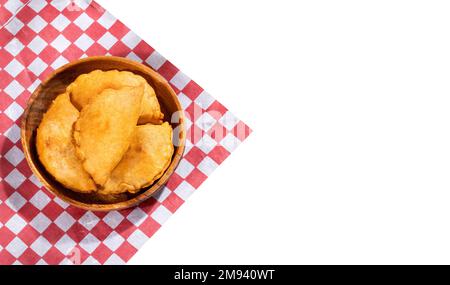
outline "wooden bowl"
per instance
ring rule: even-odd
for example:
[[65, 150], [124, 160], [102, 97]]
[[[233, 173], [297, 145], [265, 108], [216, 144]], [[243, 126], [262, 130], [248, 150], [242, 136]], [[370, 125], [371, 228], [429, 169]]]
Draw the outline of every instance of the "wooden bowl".
[[[123, 209], [135, 206], [152, 196], [156, 192], [166, 183], [178, 164], [184, 151], [186, 134], [184, 126], [184, 114], [175, 92], [164, 78], [147, 66], [125, 58], [106, 56], [85, 58], [68, 64], [58, 69], [34, 91], [30, 98], [22, 119], [21, 130], [21, 139], [25, 156], [33, 172], [48, 190], [61, 199], [79, 208], [96, 211], [106, 211]], [[174, 154], [170, 165], [161, 178], [152, 185], [135, 194], [127, 194], [127, 197], [119, 202], [106, 202], [98, 199], [95, 195], [76, 193], [66, 188], [54, 179], [45, 169], [38, 158], [36, 147], [36, 131], [44, 114], [56, 96], [64, 92], [67, 86], [81, 74], [88, 73], [97, 69], [106, 71], [115, 69], [130, 71], [145, 78], [155, 90], [163, 113], [165, 121], [169, 121], [174, 129], [177, 128], [178, 134], [174, 130]], [[175, 111], [179, 113], [177, 123], [170, 122]]]

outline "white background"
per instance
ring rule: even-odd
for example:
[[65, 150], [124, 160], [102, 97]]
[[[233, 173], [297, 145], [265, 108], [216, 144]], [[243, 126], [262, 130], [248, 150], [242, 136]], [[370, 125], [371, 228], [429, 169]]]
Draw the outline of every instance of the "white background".
[[177, 1], [97, 0], [101, 4], [251, 126], [254, 132], [144, 246], [132, 260], [131, 264], [381, 264], [449, 263], [450, 257], [450, 22], [448, 1], [237, 1]]

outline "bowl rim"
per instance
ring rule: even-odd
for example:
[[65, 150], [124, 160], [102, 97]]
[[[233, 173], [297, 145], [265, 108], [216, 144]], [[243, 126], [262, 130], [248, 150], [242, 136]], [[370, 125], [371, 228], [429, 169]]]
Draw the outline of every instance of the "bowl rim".
[[[184, 152], [186, 140], [185, 117], [184, 111], [178, 98], [176, 93], [165, 78], [148, 66], [133, 60], [127, 58], [115, 56], [93, 56], [76, 60], [68, 63], [60, 67], [47, 76], [45, 80], [41, 82], [28, 99], [26, 108], [21, 119], [21, 142], [27, 162], [33, 173], [39, 180], [47, 190], [57, 197], [73, 206], [86, 210], [107, 212], [106, 211], [120, 210], [137, 206], [138, 205], [151, 197], [166, 184], [180, 162]], [[120, 62], [136, 67], [136, 69], [142, 69], [154, 80], [165, 85], [175, 102], [176, 108], [181, 111], [179, 117], [179, 144], [167, 169], [165, 170], [163, 175], [146, 190], [133, 198], [123, 201], [109, 204], [91, 203], [82, 202], [67, 196], [53, 188], [41, 174], [39, 169], [35, 165], [31, 157], [31, 151], [26, 141], [26, 124], [31, 107], [38, 96], [43, 86], [53, 79], [59, 74], [65, 70], [82, 63], [100, 60], [106, 60]], [[56, 180], [52, 177], [51, 179]]]

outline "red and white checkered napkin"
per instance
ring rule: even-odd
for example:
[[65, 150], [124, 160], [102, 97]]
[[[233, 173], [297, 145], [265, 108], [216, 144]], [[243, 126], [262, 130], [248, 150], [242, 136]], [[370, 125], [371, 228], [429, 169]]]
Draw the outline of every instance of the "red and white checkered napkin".
[[[119, 264], [127, 262], [136, 252], [185, 201], [211, 173], [252, 131], [236, 118], [222, 105], [119, 21], [97, 4], [88, 0], [30, 0], [0, 0], [0, 134], [0, 264]], [[68, 205], [44, 189], [29, 168], [23, 154], [20, 139], [20, 120], [29, 96], [39, 84], [53, 70], [70, 61], [93, 55], [111, 55], [127, 57], [149, 65], [169, 81], [176, 92], [188, 118], [188, 140], [184, 158], [167, 184], [157, 195], [138, 207], [122, 211], [100, 213], [81, 210]]]

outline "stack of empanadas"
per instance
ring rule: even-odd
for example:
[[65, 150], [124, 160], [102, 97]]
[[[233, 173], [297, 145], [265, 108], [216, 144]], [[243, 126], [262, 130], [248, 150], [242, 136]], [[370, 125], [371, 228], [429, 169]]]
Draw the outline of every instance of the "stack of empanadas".
[[58, 181], [66, 187], [74, 191], [84, 193], [93, 193], [105, 200], [114, 200], [110, 198], [125, 193], [135, 193], [152, 184], [161, 177], [170, 164], [174, 149], [172, 141], [172, 128], [167, 122], [163, 122], [163, 117], [157, 97], [154, 90], [143, 77], [126, 71], [106, 71], [97, 70], [81, 75], [67, 87], [66, 92], [58, 96], [44, 115], [37, 132], [37, 150], [40, 160], [48, 172]]

